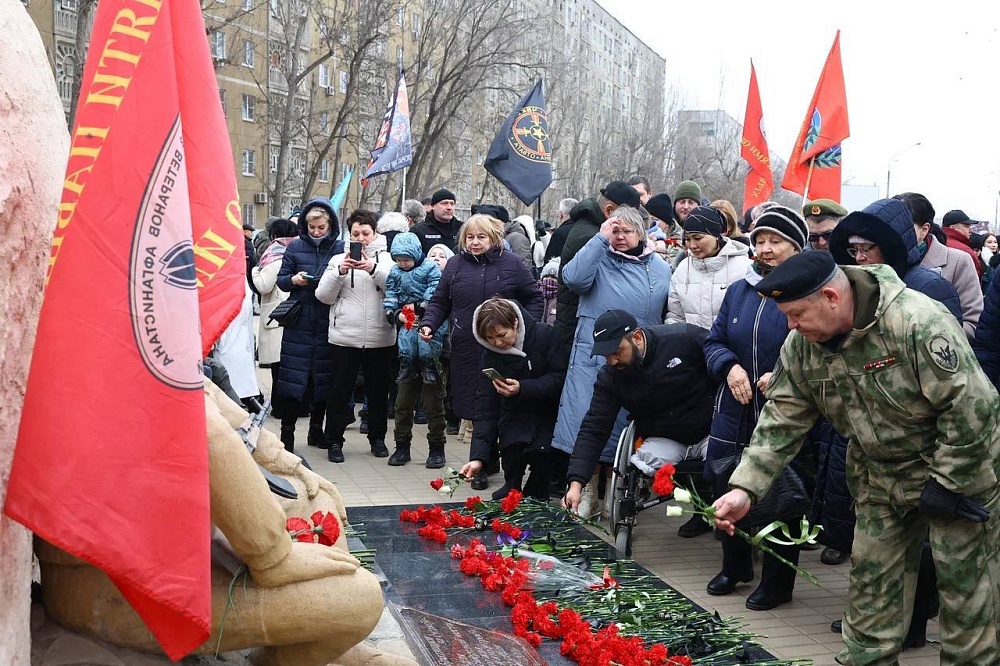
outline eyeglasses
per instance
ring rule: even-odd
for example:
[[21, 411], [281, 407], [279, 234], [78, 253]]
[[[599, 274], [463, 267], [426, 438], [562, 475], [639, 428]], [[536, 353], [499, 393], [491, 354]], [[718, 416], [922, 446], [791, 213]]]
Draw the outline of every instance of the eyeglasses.
[[634, 235], [638, 234], [638, 231], [634, 229], [618, 228], [612, 230], [613, 235], [621, 235], [625, 236]]
[[832, 231], [827, 232], [815, 234], [808, 234], [808, 241], [813, 244], [817, 243], [821, 240], [828, 243], [831, 235]]
[[859, 255], [870, 256], [871, 252], [878, 246], [874, 244], [852, 246], [847, 248], [847, 254], [852, 258], [856, 259]]

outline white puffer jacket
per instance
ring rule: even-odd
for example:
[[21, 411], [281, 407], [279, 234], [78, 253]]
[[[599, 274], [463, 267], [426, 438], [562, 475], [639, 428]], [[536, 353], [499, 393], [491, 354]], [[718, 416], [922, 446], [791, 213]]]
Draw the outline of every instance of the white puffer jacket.
[[365, 248], [365, 255], [376, 260], [374, 275], [362, 270], [349, 271], [346, 275], [340, 275], [340, 266], [347, 253], [336, 254], [330, 261], [317, 287], [315, 294], [317, 299], [330, 305], [328, 341], [333, 345], [355, 348], [382, 348], [391, 346], [395, 343], [396, 331], [386, 320], [382, 306], [387, 278], [394, 262], [386, 248], [385, 237], [380, 234]]
[[702, 260], [689, 256], [681, 261], [671, 280], [666, 323], [688, 323], [710, 330], [720, 309], [728, 286], [734, 282], [744, 277], [752, 262], [748, 255], [749, 248], [744, 244], [728, 238], [717, 255]]

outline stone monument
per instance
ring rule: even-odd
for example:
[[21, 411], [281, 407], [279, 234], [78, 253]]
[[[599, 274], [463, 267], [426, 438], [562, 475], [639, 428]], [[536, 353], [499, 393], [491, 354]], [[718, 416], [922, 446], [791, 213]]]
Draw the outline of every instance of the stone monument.
[[[56, 221], [69, 144], [69, 137], [62, 106], [41, 39], [23, 4], [17, 0], [0, 0], [0, 80], [4, 81], [0, 99], [0, 238], [0, 261], [5, 268], [0, 281], [0, 372], [4, 380], [0, 386], [0, 507], [5, 498], [41, 302], [54, 225]], [[31, 565], [30, 532], [0, 513], [0, 663], [15, 666], [29, 663], [29, 620]]]

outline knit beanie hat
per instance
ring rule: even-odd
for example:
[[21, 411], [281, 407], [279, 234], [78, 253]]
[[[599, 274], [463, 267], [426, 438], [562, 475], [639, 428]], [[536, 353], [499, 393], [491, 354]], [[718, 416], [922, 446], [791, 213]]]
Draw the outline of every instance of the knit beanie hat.
[[689, 215], [684, 224], [684, 232], [685, 236], [691, 233], [701, 233], [711, 235], [717, 238], [721, 238], [725, 223], [725, 221], [720, 211], [710, 207], [704, 206], [699, 206], [692, 210]]
[[661, 193], [653, 196], [648, 200], [644, 207], [648, 214], [653, 216], [667, 224], [673, 223], [674, 217], [674, 211], [673, 204], [670, 197], [667, 194]]
[[755, 236], [762, 231], [769, 231], [775, 233], [792, 243], [800, 252], [806, 245], [808, 234], [808, 229], [804, 220], [798, 212], [782, 205], [776, 205], [769, 208], [758, 218], [755, 226], [749, 236], [751, 244], [755, 245]]
[[445, 188], [441, 188], [434, 193], [431, 198], [431, 205], [435, 205], [440, 202], [446, 200], [456, 201], [456, 197], [452, 192]]
[[686, 180], [678, 184], [675, 190], [673, 199], [675, 203], [682, 199], [690, 199], [696, 201], [700, 204], [702, 195], [700, 186], [695, 182], [690, 180]]

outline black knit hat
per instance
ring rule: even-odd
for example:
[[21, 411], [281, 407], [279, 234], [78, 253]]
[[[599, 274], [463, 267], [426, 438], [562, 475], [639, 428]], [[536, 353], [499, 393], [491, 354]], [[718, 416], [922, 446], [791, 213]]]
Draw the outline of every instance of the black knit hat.
[[640, 197], [638, 193], [634, 188], [623, 181], [613, 181], [607, 184], [605, 188], [601, 189], [600, 194], [617, 205], [625, 205], [637, 208], [640, 206]]
[[755, 245], [755, 237], [758, 232], [765, 231], [770, 231], [777, 234], [792, 243], [800, 252], [806, 245], [808, 234], [808, 229], [806, 223], [798, 212], [782, 205], [776, 205], [769, 208], [758, 217], [754, 228], [749, 235], [751, 245]]
[[436, 205], [436, 204], [446, 200], [456, 201], [455, 195], [449, 190], [445, 188], [441, 188], [434, 193], [431, 198], [431, 205]]
[[506, 226], [510, 221], [509, 211], [504, 206], [491, 204], [472, 205], [470, 212], [474, 215], [479, 214], [487, 215], [501, 221]]
[[660, 193], [655, 195], [648, 199], [644, 207], [649, 214], [667, 224], [673, 223], [674, 217], [674, 209], [670, 196], [664, 193]]
[[717, 210], [713, 208], [705, 206], [698, 206], [690, 212], [684, 223], [684, 231], [685, 235], [692, 233], [701, 233], [711, 235], [721, 239], [725, 225], [725, 221], [721, 213]]

